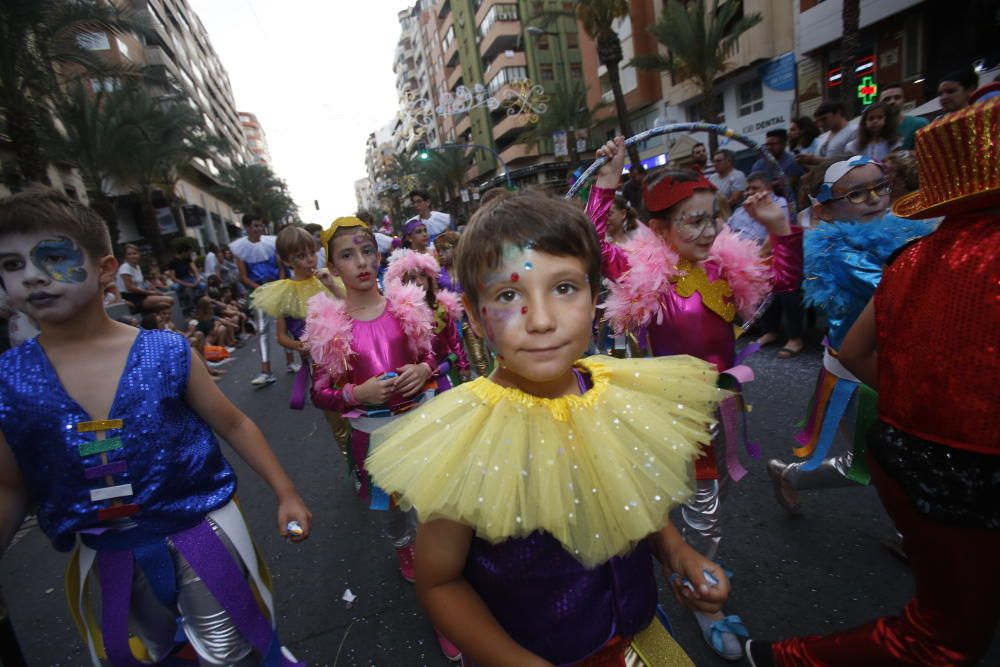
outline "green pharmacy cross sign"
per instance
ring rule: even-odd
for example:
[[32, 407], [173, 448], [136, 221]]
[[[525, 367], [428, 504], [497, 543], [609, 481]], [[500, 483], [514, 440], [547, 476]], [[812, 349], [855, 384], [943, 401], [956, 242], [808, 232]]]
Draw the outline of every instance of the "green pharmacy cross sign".
[[858, 92], [858, 98], [866, 105], [872, 104], [876, 97], [878, 92], [878, 87], [874, 80], [871, 76], [866, 76], [862, 78], [861, 83], [857, 88]]

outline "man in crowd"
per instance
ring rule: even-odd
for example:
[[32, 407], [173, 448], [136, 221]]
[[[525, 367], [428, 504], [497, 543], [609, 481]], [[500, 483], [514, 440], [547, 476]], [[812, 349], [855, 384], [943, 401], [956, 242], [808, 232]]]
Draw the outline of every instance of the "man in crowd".
[[645, 178], [645, 168], [641, 165], [636, 165], [630, 169], [627, 180], [622, 188], [622, 195], [631, 205], [634, 210], [640, 211], [643, 203], [643, 193]]
[[188, 243], [182, 243], [176, 247], [175, 256], [167, 265], [164, 272], [177, 286], [178, 296], [183, 309], [187, 313], [193, 309], [196, 300], [201, 294], [205, 288], [205, 284], [193, 261], [193, 247]]
[[978, 85], [978, 77], [973, 71], [969, 70], [951, 72], [942, 77], [938, 85], [937, 91], [943, 114], [950, 113], [963, 109], [969, 105], [969, 97]]
[[[753, 218], [744, 206], [740, 206], [732, 215], [727, 223], [731, 230], [750, 240], [762, 245], [768, 238], [767, 229], [759, 222]], [[790, 221], [793, 221], [786, 199], [775, 194], [771, 185], [771, 180], [768, 174], [762, 171], [752, 171], [746, 180], [746, 196], [750, 196], [762, 192], [767, 192], [772, 200], [788, 215]]]
[[713, 162], [716, 172], [709, 177], [710, 182], [717, 188], [718, 194], [727, 200], [731, 208], [739, 206], [742, 201], [747, 185], [747, 179], [743, 172], [735, 168], [735, 156], [732, 151], [725, 149], [719, 149], [713, 157]]
[[431, 199], [428, 190], [416, 189], [407, 194], [411, 204], [417, 212], [417, 216], [406, 221], [407, 225], [419, 218], [427, 230], [431, 242], [439, 234], [452, 228], [450, 215], [439, 211], [431, 210]]
[[829, 101], [822, 104], [815, 112], [814, 117], [819, 128], [824, 133], [819, 136], [817, 153], [813, 155], [801, 154], [796, 157], [800, 165], [811, 167], [819, 164], [827, 158], [847, 154], [846, 145], [857, 138], [858, 128], [856, 124], [851, 122], [846, 118], [844, 105], [840, 102], [834, 101]]
[[693, 164], [693, 169], [705, 177], [708, 178], [715, 173], [715, 169], [714, 165], [710, 164], [708, 160], [708, 153], [705, 144], [699, 142], [694, 145], [692, 149], [691, 157]]
[[917, 130], [927, 125], [929, 121], [919, 117], [908, 116], [903, 113], [904, 91], [902, 84], [898, 83], [892, 83], [883, 87], [879, 99], [886, 107], [889, 112], [895, 116], [896, 121], [895, 125], [897, 133], [900, 139], [900, 148], [910, 150], [914, 148], [915, 137]]
[[[788, 196], [793, 202], [795, 199], [794, 194], [798, 186], [798, 180], [806, 172], [796, 160], [795, 156], [786, 150], [788, 139], [788, 131], [782, 128], [776, 128], [766, 131], [765, 147], [778, 163], [788, 179], [792, 193], [781, 193]], [[764, 173], [770, 181], [772, 188], [780, 188], [777, 169], [768, 161], [763, 158], [758, 158], [752, 167], [751, 172]]]

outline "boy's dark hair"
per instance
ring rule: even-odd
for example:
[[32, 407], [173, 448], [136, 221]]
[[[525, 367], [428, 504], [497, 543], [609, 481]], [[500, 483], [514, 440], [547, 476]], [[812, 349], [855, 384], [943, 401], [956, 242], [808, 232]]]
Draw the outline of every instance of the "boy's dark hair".
[[902, 83], [898, 81], [894, 81], [887, 84], [881, 85], [880, 92], [884, 92], [886, 90], [895, 88], [904, 89], [904, 87]]
[[154, 313], [148, 313], [143, 315], [140, 323], [141, 329], [154, 330], [160, 328], [160, 323], [158, 315]]
[[763, 171], [752, 171], [746, 178], [747, 182], [754, 181], [761, 182], [766, 184], [768, 188], [772, 188], [771, 179], [767, 173]]
[[211, 287], [221, 287], [221, 279], [217, 274], [213, 274], [208, 276], [206, 280], [206, 284]]
[[418, 188], [410, 191], [407, 195], [407, 200], [411, 200], [415, 196], [419, 197], [424, 200], [430, 201], [431, 196], [428, 190]]
[[845, 108], [843, 103], [838, 101], [833, 100], [821, 104], [814, 113], [814, 117], [818, 117], [828, 113], [832, 113], [842, 115], [845, 113]]
[[487, 206], [489, 204], [495, 200], [503, 197], [508, 196], [512, 193], [503, 187], [494, 187], [489, 189], [480, 196], [480, 208]]
[[245, 229], [253, 222], [257, 220], [263, 221], [263, 216], [258, 212], [251, 212], [245, 213], [242, 217], [242, 224]]
[[290, 225], [282, 229], [278, 234], [275, 241], [276, 250], [281, 260], [287, 262], [297, 253], [303, 250], [315, 252], [316, 248], [315, 240], [311, 233], [301, 227]]
[[969, 90], [976, 88], [978, 85], [978, 76], [973, 70], [969, 69], [950, 71], [939, 79], [939, 83], [945, 81], [953, 81], [959, 83], [964, 89]]
[[304, 226], [305, 230], [311, 234], [314, 234], [318, 232], [321, 233], [324, 229], [322, 225], [315, 223], [309, 223]]
[[92, 260], [114, 254], [106, 222], [94, 211], [53, 188], [33, 187], [0, 200], [0, 235], [44, 233], [61, 233], [77, 242]]
[[735, 154], [732, 150], [726, 149], [718, 149], [715, 155], [723, 155], [730, 162], [735, 164]]
[[776, 137], [786, 143], [788, 139], [788, 133], [786, 129], [782, 128], [777, 128], [766, 131], [766, 137]]
[[485, 273], [499, 267], [503, 258], [504, 246], [509, 245], [532, 249], [557, 256], [568, 256], [582, 259], [586, 267], [592, 295], [598, 295], [601, 282], [601, 263], [600, 246], [594, 227], [585, 213], [566, 200], [537, 192], [525, 191], [503, 197], [476, 211], [462, 236], [457, 248], [455, 263], [459, 282], [474, 309], [478, 310], [480, 282]]

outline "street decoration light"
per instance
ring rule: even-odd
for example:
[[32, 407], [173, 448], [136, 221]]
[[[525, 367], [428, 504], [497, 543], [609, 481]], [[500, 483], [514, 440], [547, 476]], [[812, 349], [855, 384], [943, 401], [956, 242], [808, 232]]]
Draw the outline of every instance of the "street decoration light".
[[435, 107], [428, 98], [420, 96], [408, 88], [403, 94], [404, 100], [401, 110], [404, 125], [410, 133], [418, 137], [425, 135], [428, 129], [434, 126], [437, 117], [464, 115], [477, 108], [485, 107], [491, 112], [503, 108], [508, 116], [525, 115], [529, 124], [538, 123], [539, 115], [547, 112], [549, 99], [542, 84], [537, 84], [528, 79], [511, 82], [502, 88], [502, 94], [498, 96], [490, 95], [488, 90], [481, 84], [475, 84], [471, 89], [463, 85], [456, 88], [454, 92], [447, 91], [438, 96], [441, 102]]

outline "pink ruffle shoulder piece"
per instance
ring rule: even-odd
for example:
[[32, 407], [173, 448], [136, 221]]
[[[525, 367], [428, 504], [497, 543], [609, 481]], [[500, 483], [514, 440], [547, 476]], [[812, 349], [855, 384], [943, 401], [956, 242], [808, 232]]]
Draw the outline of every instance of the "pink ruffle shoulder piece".
[[391, 254], [389, 258], [384, 279], [385, 284], [401, 282], [407, 274], [423, 274], [436, 279], [440, 272], [440, 266], [434, 257], [429, 254], [416, 252], [402, 247]]
[[345, 302], [333, 298], [325, 293], [319, 293], [309, 298], [304, 335], [301, 340], [307, 345], [312, 362], [323, 372], [317, 374], [314, 383], [321, 382], [322, 378], [347, 372], [350, 368], [349, 360], [353, 352], [351, 346], [353, 337], [352, 330], [352, 318], [348, 315]]
[[670, 280], [678, 275], [677, 265], [680, 258], [666, 243], [649, 228], [641, 227], [623, 249], [628, 258], [629, 270], [616, 282], [610, 283], [610, 293], [604, 304], [605, 313], [616, 335], [638, 330], [649, 325], [654, 320], [659, 325], [663, 319], [663, 307], [662, 295], [670, 289]]
[[451, 321], [458, 323], [461, 321], [464, 311], [461, 301], [461, 297], [456, 293], [448, 290], [441, 290], [436, 293], [437, 301], [445, 311]]
[[418, 355], [431, 354], [433, 337], [433, 313], [427, 304], [425, 292], [415, 285], [401, 283], [397, 281], [390, 283], [387, 279], [386, 286], [387, 309], [397, 320], [410, 345], [411, 351]]
[[720, 270], [720, 275], [732, 288], [734, 303], [741, 318], [746, 319], [751, 317], [763, 301], [772, 290], [772, 280], [771, 269], [760, 255], [760, 248], [755, 242], [743, 238], [738, 234], [731, 231], [728, 227], [723, 227], [712, 246], [707, 262], [714, 263]]

